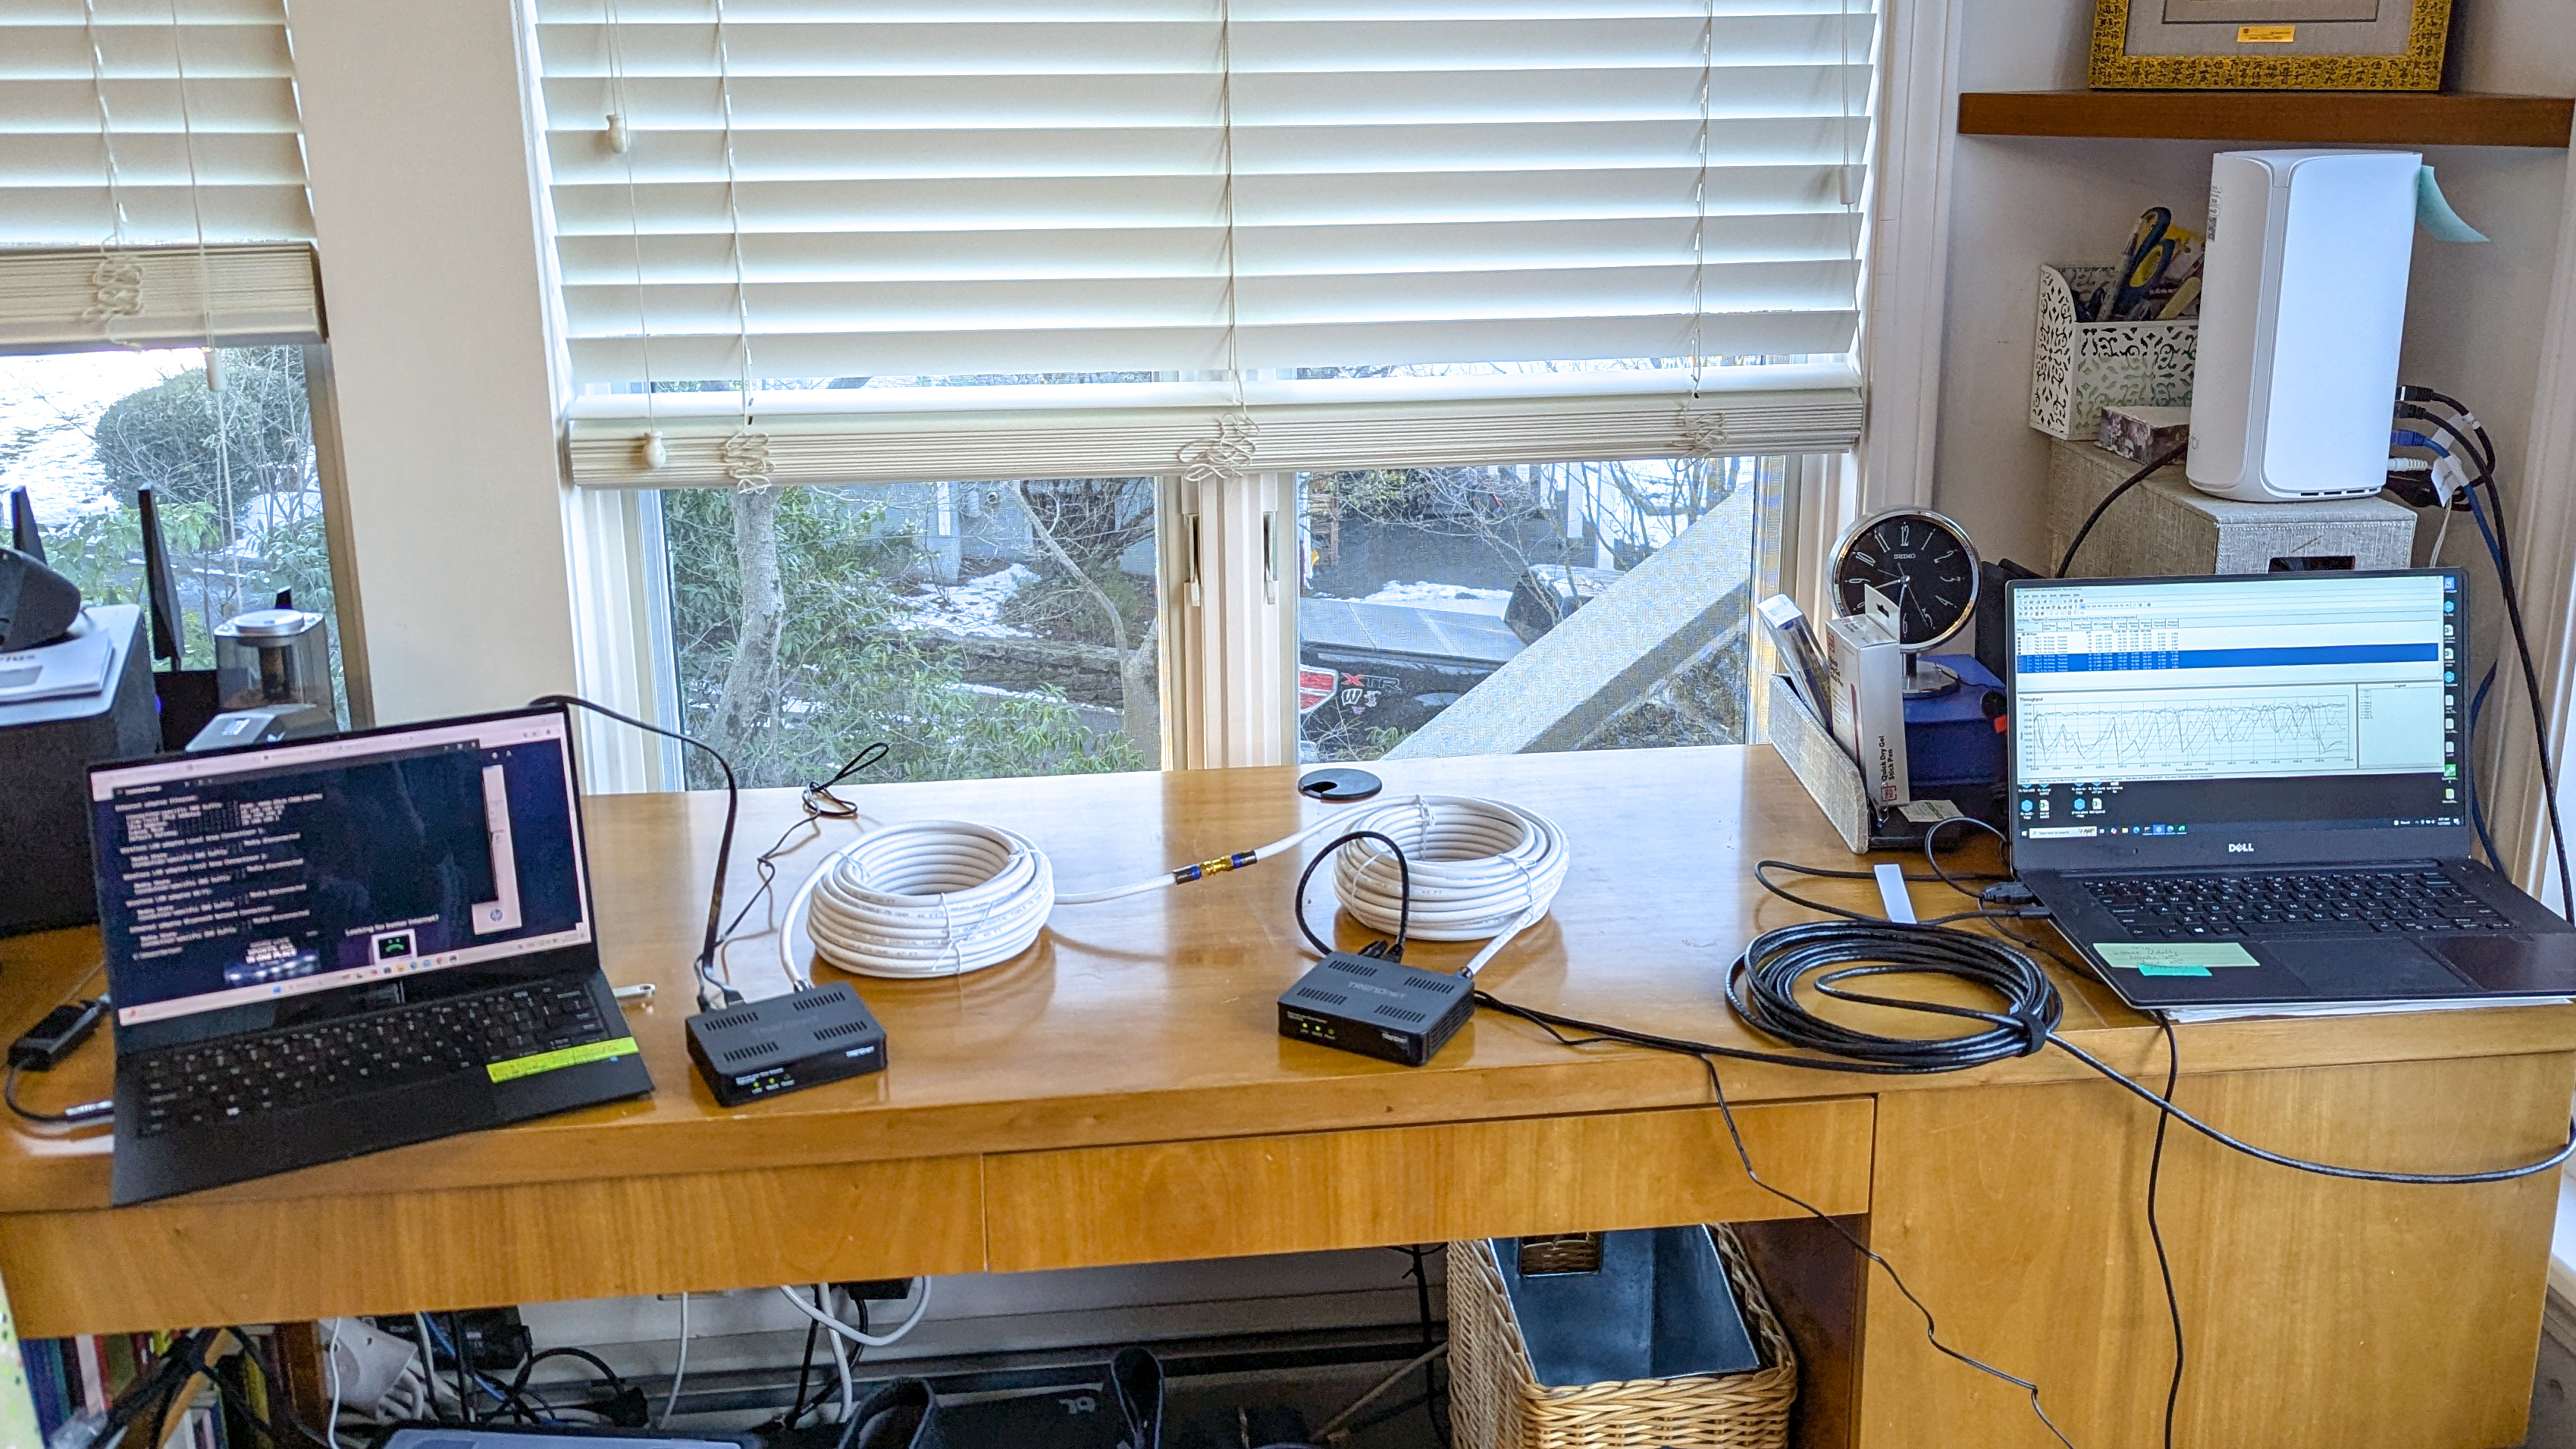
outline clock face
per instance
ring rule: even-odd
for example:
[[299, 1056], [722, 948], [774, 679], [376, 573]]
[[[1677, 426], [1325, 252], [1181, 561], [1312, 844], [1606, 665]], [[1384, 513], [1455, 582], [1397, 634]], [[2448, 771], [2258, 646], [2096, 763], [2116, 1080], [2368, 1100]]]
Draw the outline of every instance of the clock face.
[[1961, 530], [1945, 518], [1922, 510], [1895, 510], [1864, 521], [1842, 543], [1833, 566], [1836, 601], [1843, 614], [1856, 615], [1864, 612], [1863, 586], [1875, 588], [1897, 606], [1900, 644], [1918, 650], [1946, 638], [1968, 620], [1977, 598], [1977, 558]]

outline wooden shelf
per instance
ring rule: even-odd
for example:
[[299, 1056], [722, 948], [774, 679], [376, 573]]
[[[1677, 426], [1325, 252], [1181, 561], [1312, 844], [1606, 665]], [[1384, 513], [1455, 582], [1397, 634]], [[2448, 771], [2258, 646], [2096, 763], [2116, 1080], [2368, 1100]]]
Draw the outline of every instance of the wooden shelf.
[[2568, 146], [2576, 102], [2567, 98], [2463, 93], [2224, 91], [2052, 91], [1962, 93], [1957, 126], [1962, 135], [2177, 139], [2305, 144]]

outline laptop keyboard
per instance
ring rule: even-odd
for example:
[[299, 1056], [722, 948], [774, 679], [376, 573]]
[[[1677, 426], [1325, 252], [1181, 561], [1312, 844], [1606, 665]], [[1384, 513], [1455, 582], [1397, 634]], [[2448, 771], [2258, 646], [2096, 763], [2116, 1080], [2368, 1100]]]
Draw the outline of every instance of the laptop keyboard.
[[603, 1021], [586, 988], [575, 981], [537, 983], [389, 1010], [384, 1013], [150, 1052], [129, 1060], [141, 1093], [140, 1136], [321, 1102], [379, 1088], [424, 1082], [503, 1061], [623, 1035], [623, 1024]]
[[2392, 869], [2349, 869], [2087, 878], [2081, 883], [2123, 927], [2128, 939], [2140, 941], [2309, 934], [2508, 930], [2512, 924], [2435, 867]]

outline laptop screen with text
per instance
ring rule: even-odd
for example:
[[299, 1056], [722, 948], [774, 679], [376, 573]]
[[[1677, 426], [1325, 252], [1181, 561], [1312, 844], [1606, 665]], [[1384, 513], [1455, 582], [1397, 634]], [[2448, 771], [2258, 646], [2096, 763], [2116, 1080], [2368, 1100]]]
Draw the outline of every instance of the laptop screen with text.
[[102, 934], [119, 1024], [131, 1025], [580, 945], [593, 937], [566, 718], [559, 710], [409, 727], [225, 753], [96, 768], [90, 778]]
[[2011, 717], [2013, 835], [2034, 842], [2099, 840], [2106, 837], [2248, 836], [2277, 831], [2459, 826], [2466, 822], [2461, 687], [2465, 601], [2458, 573], [2434, 570], [2394, 574], [2290, 573], [2230, 578], [2079, 581], [2015, 586], [2009, 591], [2014, 672]]

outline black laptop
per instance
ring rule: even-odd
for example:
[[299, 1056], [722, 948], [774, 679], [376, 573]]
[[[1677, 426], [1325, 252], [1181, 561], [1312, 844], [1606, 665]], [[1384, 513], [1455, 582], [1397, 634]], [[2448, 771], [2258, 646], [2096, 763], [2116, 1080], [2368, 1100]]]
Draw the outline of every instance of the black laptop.
[[114, 1202], [139, 1202], [652, 1091], [652, 1083], [598, 962], [568, 718], [560, 707], [383, 729], [302, 742], [94, 767], [89, 778], [101, 930], [116, 1024]]
[[2018, 580], [2008, 585], [2011, 804], [2014, 865], [2062, 930], [2130, 1006], [2161, 1009], [2447, 1001], [2576, 995], [2576, 930], [2472, 856], [2467, 713], [2470, 691], [2468, 588], [2459, 570], [2436, 569], [2152, 579]]

